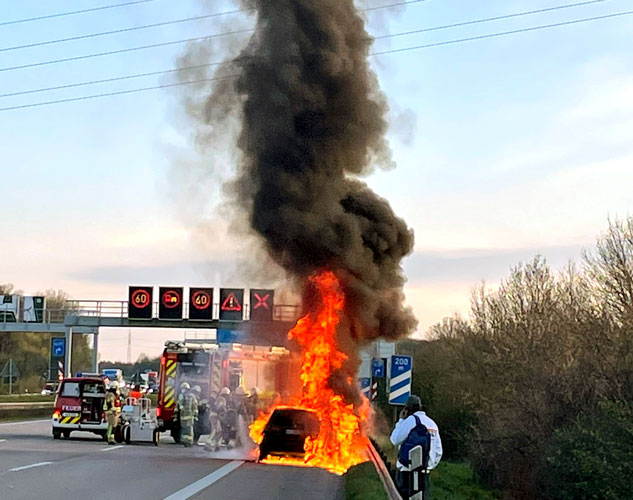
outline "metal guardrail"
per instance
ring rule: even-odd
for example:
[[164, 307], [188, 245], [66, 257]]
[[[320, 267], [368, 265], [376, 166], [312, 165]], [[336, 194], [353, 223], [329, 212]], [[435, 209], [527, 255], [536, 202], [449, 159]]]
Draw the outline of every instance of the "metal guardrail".
[[[34, 329], [38, 329], [37, 325], [47, 324], [60, 325], [67, 323], [67, 319], [74, 317], [97, 318], [128, 319], [128, 301], [90, 300], [70, 300], [64, 309], [44, 309], [43, 314], [43, 321], [26, 323], [22, 321], [17, 322], [6, 315], [0, 313], [0, 328], [6, 331], [10, 325], [20, 323], [20, 330], [26, 331], [29, 324], [34, 325]], [[301, 313], [301, 306], [293, 304], [278, 304], [273, 306], [273, 321], [290, 322], [296, 321]], [[214, 303], [212, 314], [213, 319], [219, 319], [220, 303]], [[249, 305], [245, 305], [243, 321], [250, 321]], [[188, 318], [189, 303], [183, 303], [183, 319]], [[156, 301], [153, 305], [153, 318], [158, 318], [158, 304]]]
[[[76, 316], [95, 317], [104, 318], [128, 318], [128, 301], [105, 301], [83, 300], [68, 301], [68, 309], [65, 314]], [[301, 312], [301, 306], [294, 304], [277, 304], [273, 306], [273, 321], [292, 321], [297, 320]], [[215, 302], [212, 307], [212, 317], [219, 320], [220, 310], [220, 302]], [[244, 320], [248, 321], [250, 318], [249, 304], [244, 305]], [[189, 302], [183, 303], [183, 317], [187, 319], [189, 311]], [[153, 302], [152, 307], [153, 317], [158, 317], [158, 310], [159, 306], [158, 302]]]
[[368, 454], [380, 478], [389, 500], [403, 500], [399, 493], [388, 470], [378, 452], [371, 441], [368, 447]]
[[28, 402], [6, 403], [0, 403], [0, 412], [4, 410], [26, 410], [45, 409], [54, 407], [54, 401], [48, 402]]

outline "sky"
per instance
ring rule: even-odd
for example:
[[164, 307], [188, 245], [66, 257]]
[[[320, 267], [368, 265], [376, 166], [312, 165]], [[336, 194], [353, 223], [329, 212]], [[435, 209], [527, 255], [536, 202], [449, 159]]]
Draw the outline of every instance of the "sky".
[[[458, 27], [376, 39], [372, 52], [403, 50], [369, 58], [390, 105], [388, 134], [396, 168], [375, 172], [365, 179], [416, 232], [415, 252], [404, 261], [407, 300], [420, 320], [417, 336], [447, 315], [467, 312], [471, 287], [483, 280], [493, 287], [518, 263], [542, 253], [555, 269], [580, 256], [581, 248], [590, 248], [611, 217], [632, 215], [633, 146], [633, 14], [509, 35], [410, 50], [414, 47], [630, 11], [630, 0], [605, 0], [574, 7]], [[201, 174], [181, 101], [185, 86], [42, 106], [6, 110], [14, 106], [170, 84], [175, 76], [167, 74], [12, 96], [6, 94], [175, 68], [185, 43], [18, 69], [10, 68], [229, 31], [252, 23], [243, 13], [60, 43], [8, 50], [17, 46], [233, 10], [235, 5], [225, 0], [153, 0], [123, 7], [20, 23], [2, 23], [124, 1], [38, 0], [3, 2], [0, 17], [0, 112], [1, 161], [0, 283], [12, 283], [29, 294], [51, 288], [64, 290], [76, 299], [125, 300], [129, 284], [266, 287], [239, 272], [240, 261], [257, 260], [249, 245], [230, 233], [230, 210], [218, 207], [223, 176]], [[370, 34], [377, 37], [571, 4], [562, 0], [426, 0], [395, 8], [372, 10], [365, 14]], [[142, 352], [157, 356], [165, 339], [183, 332], [133, 331], [132, 359]], [[107, 330], [100, 337], [100, 358], [124, 360], [127, 353], [127, 331]], [[245, 37], [233, 36], [208, 42], [238, 47]], [[364, 0], [360, 7], [388, 6], [396, 0]], [[214, 158], [230, 172], [230, 156]]]

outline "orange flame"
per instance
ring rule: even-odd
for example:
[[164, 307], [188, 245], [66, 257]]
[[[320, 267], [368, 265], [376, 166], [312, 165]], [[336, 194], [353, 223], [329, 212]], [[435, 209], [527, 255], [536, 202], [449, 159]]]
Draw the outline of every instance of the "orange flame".
[[[329, 380], [332, 373], [341, 368], [347, 356], [337, 348], [336, 331], [344, 305], [344, 296], [340, 288], [338, 280], [333, 272], [324, 272], [310, 278], [320, 293], [322, 305], [317, 314], [309, 314], [300, 319], [287, 336], [291, 339], [296, 339], [303, 349], [300, 379], [303, 386], [302, 394], [292, 402], [291, 406], [315, 412], [321, 424], [319, 436], [315, 439], [307, 438], [304, 446], [305, 454], [303, 459], [270, 456], [263, 462], [320, 467], [338, 474], [343, 474], [352, 466], [367, 460], [366, 453], [368, 440], [363, 432], [363, 428], [368, 419], [370, 408], [369, 402], [365, 397], [361, 408], [355, 408], [353, 404], [345, 404], [343, 397], [335, 392], [329, 385]], [[270, 409], [268, 413], [260, 416], [250, 427], [251, 438], [258, 444], [262, 442], [264, 429], [272, 411], [278, 406]]]

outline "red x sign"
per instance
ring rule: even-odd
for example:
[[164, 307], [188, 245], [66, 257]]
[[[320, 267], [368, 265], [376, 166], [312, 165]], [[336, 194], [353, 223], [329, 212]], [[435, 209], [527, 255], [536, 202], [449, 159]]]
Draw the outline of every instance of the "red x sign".
[[273, 321], [274, 297], [274, 291], [265, 289], [250, 289], [250, 317], [251, 321]]
[[262, 307], [266, 309], [269, 309], [269, 304], [268, 302], [271, 296], [270, 292], [265, 294], [266, 295], [260, 295], [260, 293], [254, 292], [254, 297], [257, 301], [255, 305], [253, 307], [254, 310], [259, 308]]

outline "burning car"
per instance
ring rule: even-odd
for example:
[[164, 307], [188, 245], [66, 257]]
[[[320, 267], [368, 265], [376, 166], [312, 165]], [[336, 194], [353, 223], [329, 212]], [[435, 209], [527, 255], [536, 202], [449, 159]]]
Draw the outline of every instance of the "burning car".
[[304, 447], [306, 438], [317, 439], [320, 429], [320, 424], [315, 412], [303, 409], [287, 407], [275, 409], [268, 420], [263, 432], [263, 438], [259, 446], [259, 461], [263, 460], [270, 455], [276, 455], [298, 457], [303, 457], [305, 451]]

